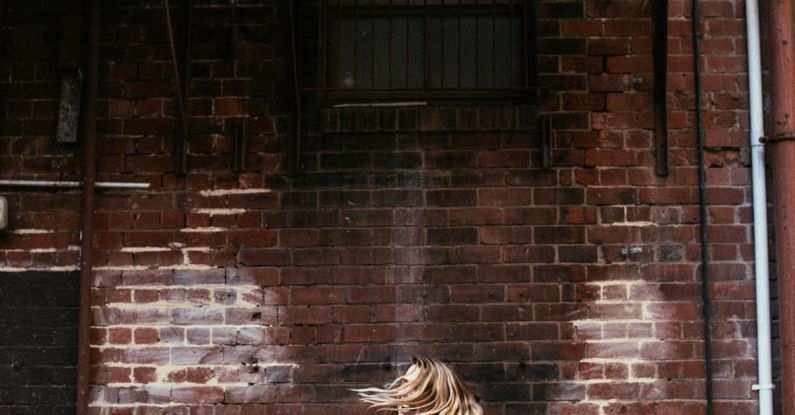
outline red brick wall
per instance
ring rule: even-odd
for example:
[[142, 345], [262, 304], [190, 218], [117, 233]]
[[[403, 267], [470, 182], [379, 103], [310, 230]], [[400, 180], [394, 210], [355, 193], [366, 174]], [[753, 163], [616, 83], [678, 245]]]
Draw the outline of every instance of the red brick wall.
[[[159, 1], [106, 2], [101, 13], [99, 179], [149, 182], [150, 191], [102, 191], [96, 214], [92, 408], [102, 414], [229, 414], [337, 414], [364, 411], [348, 388], [381, 383], [395, 376], [413, 354], [431, 355], [449, 361], [474, 386], [489, 414], [698, 414], [704, 411], [703, 325], [700, 304], [697, 186], [689, 1], [670, 1], [669, 76], [670, 177], [655, 177], [653, 166], [650, 37], [649, 10], [638, 1], [539, 1], [539, 84], [545, 88], [538, 106], [469, 105], [383, 110], [324, 110], [303, 143], [301, 175], [285, 175], [287, 87], [269, 2], [239, 1], [237, 12], [231, 4], [196, 0], [190, 109], [192, 113], [187, 177], [174, 176], [172, 159], [174, 114], [169, 65]], [[702, 59], [708, 171], [716, 413], [752, 414], [754, 407], [755, 351], [748, 166], [743, 6], [739, 0], [702, 1]], [[0, 53], [0, 174], [4, 178], [79, 178], [81, 146], [56, 144], [58, 12], [51, 1], [3, 2], [5, 25]], [[80, 192], [3, 191], [11, 206], [10, 229], [0, 234], [4, 271], [77, 268]], [[539, 140], [534, 128], [537, 113], [552, 114], [554, 168], [541, 168]], [[232, 131], [236, 118], [247, 117], [246, 172], [232, 173]]]

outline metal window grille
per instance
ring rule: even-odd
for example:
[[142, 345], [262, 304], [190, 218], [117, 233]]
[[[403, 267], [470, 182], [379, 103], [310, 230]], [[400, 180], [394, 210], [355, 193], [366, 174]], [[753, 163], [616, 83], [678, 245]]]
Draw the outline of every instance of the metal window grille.
[[530, 96], [535, 77], [535, 59], [534, 0], [323, 0], [321, 4], [321, 43], [323, 52], [322, 87], [330, 99], [355, 99], [374, 100], [412, 98], [501, 98]]

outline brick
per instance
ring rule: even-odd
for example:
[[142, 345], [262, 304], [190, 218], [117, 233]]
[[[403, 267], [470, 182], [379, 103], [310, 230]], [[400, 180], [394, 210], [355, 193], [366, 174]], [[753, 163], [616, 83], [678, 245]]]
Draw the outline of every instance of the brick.
[[318, 245], [320, 241], [319, 231], [315, 230], [290, 229], [288, 230], [281, 230], [279, 233], [279, 240], [280, 246], [289, 247], [309, 247]]
[[427, 243], [433, 245], [463, 245], [476, 244], [478, 239], [478, 233], [476, 228], [431, 228], [427, 230]]
[[362, 287], [350, 288], [347, 290], [346, 297], [348, 303], [368, 303], [381, 304], [394, 302], [396, 299], [396, 290], [392, 287], [387, 286], [383, 287]]
[[563, 400], [582, 400], [585, 396], [585, 385], [573, 383], [541, 383], [533, 385], [533, 395], [541, 399], [548, 401]]
[[243, 264], [253, 266], [268, 266], [285, 265], [290, 262], [289, 251], [278, 249], [245, 249], [240, 251], [240, 262]]
[[429, 307], [427, 312], [429, 321], [436, 322], [460, 322], [479, 321], [480, 311], [477, 306], [451, 305], [433, 305]]
[[529, 189], [525, 190], [515, 189], [484, 189], [479, 191], [479, 200], [481, 205], [506, 205], [510, 206], [519, 205], [527, 205], [531, 203], [532, 199], [532, 191]]
[[539, 227], [534, 230], [534, 239], [536, 243], [562, 243], [575, 244], [584, 242], [584, 230], [573, 227]]
[[291, 304], [304, 304], [308, 305], [313, 304], [338, 304], [342, 302], [344, 294], [341, 288], [328, 288], [316, 287], [314, 288], [293, 289], [290, 293], [290, 300]]
[[547, 284], [533, 284], [531, 285], [509, 285], [507, 288], [507, 297], [508, 301], [517, 302], [558, 302], [561, 298], [560, 289], [557, 285]]
[[394, 218], [394, 224], [401, 226], [417, 226], [421, 225], [434, 226], [444, 226], [447, 222], [447, 212], [439, 209], [413, 209], [409, 210], [396, 210]]
[[388, 341], [395, 338], [396, 334], [396, 328], [394, 327], [377, 325], [348, 325], [343, 332], [343, 341], [348, 342], [379, 342]]
[[597, 111], [606, 109], [605, 102], [605, 96], [602, 94], [592, 94], [585, 92], [579, 92], [577, 93], [568, 93], [562, 95], [562, 105], [565, 110], [575, 111], [588, 110]]
[[504, 151], [482, 152], [478, 155], [478, 166], [486, 168], [507, 167], [529, 167], [530, 159], [528, 150], [505, 150]]
[[329, 322], [331, 317], [328, 309], [324, 307], [310, 307], [296, 306], [294, 307], [290, 307], [280, 308], [279, 321], [286, 324], [321, 324]]
[[475, 285], [458, 285], [451, 287], [450, 292], [451, 301], [458, 303], [482, 303], [499, 302], [503, 301], [504, 295], [504, 287], [501, 285], [494, 285], [486, 286], [479, 284]]
[[182, 402], [194, 404], [216, 404], [222, 402], [224, 398], [224, 390], [219, 387], [203, 387], [193, 386], [195, 387], [179, 388], [172, 389], [172, 399], [176, 402]]
[[397, 207], [395, 206], [410, 207], [421, 206], [423, 201], [423, 196], [421, 191], [395, 190], [397, 191], [377, 191], [372, 193], [372, 198], [373, 206], [380, 207]]
[[426, 202], [428, 206], [450, 207], [457, 206], [474, 206], [477, 202], [477, 193], [473, 190], [437, 190], [435, 191], [428, 191], [426, 194]]
[[241, 111], [241, 104], [239, 100], [235, 98], [222, 97], [220, 98], [215, 98], [213, 101], [213, 113], [218, 116], [235, 116], [240, 115]]
[[133, 378], [136, 382], [144, 384], [149, 383], [155, 382], [157, 379], [157, 373], [155, 367], [137, 367], [133, 369]]

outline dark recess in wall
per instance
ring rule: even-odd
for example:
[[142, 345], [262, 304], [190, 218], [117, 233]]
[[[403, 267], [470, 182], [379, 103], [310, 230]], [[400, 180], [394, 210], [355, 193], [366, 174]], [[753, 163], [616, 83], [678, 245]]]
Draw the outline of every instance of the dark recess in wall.
[[0, 273], [0, 413], [8, 415], [48, 414], [58, 415], [75, 413], [74, 403], [76, 378], [78, 297], [79, 280], [77, 272], [18, 272], [20, 273]]

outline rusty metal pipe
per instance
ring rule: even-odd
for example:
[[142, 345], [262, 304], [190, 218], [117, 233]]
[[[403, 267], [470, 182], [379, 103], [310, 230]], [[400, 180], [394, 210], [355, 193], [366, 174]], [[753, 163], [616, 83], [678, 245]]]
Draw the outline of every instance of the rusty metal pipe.
[[302, 99], [300, 61], [300, 40], [297, 32], [300, 13], [296, 8], [301, 6], [292, 0], [285, 0], [279, 5], [283, 10], [285, 9], [287, 21], [285, 25], [288, 31], [286, 38], [288, 45], [287, 50], [289, 54], [287, 61], [287, 70], [292, 76], [291, 84], [293, 97], [288, 122], [287, 172], [291, 175], [297, 174], [300, 170], [301, 138], [303, 134], [302, 121]]
[[[178, 125], [174, 148], [175, 158], [175, 174], [180, 175], [185, 174], [187, 163], [185, 146], [189, 136], [189, 117], [187, 114], [187, 103], [185, 99], [185, 91], [183, 83], [184, 77], [180, 75], [179, 61], [177, 55], [171, 18], [171, 8], [168, 0], [162, 1], [166, 31], [172, 66], [172, 74], [175, 92], [175, 97], [177, 109], [176, 114]], [[190, 31], [190, 18], [192, 11], [192, 3], [188, 2], [186, 6], [187, 10], [186, 27], [182, 28], [187, 34], [186, 39], [186, 50], [189, 51]], [[185, 67], [189, 66], [189, 62], [186, 58]]]
[[86, 77], [85, 109], [84, 113], [85, 149], [84, 159], [85, 163], [83, 184], [84, 192], [82, 218], [80, 274], [80, 297], [78, 343], [77, 394], [77, 415], [85, 415], [89, 413], [88, 402], [90, 386], [90, 359], [91, 291], [93, 260], [92, 254], [94, 229], [93, 219], [95, 206], [96, 152], [96, 127], [97, 105], [98, 71], [99, 11], [100, 0], [89, 0], [89, 25], [87, 63], [85, 67]]
[[652, 14], [653, 74], [654, 79], [653, 92], [655, 123], [654, 141], [655, 149], [655, 173], [659, 176], [669, 176], [668, 150], [667, 97], [667, 75], [668, 51], [667, 47], [668, 35], [668, 0], [652, 0], [651, 4]]
[[795, 399], [790, 398], [795, 394], [795, 362], [793, 358], [795, 351], [795, 215], [795, 178], [791, 171], [795, 166], [795, 102], [795, 51], [793, 47], [793, 3], [789, 1], [770, 1], [768, 5], [768, 22], [770, 30], [770, 57], [771, 79], [772, 135], [766, 139], [772, 146], [773, 175], [775, 202], [775, 225], [776, 253], [779, 300], [779, 312], [782, 366], [781, 373], [783, 390], [780, 396], [789, 398], [782, 399], [783, 415], [795, 415]]
[[699, 0], [691, 0], [691, 33], [694, 81], [695, 126], [698, 169], [699, 225], [699, 231], [701, 274], [702, 315], [704, 327], [705, 395], [705, 415], [712, 415], [714, 411], [713, 374], [712, 351], [710, 280], [709, 244], [707, 230], [709, 220], [707, 212], [705, 147], [702, 110], [700, 34], [699, 27], [700, 22], [699, 9]]

